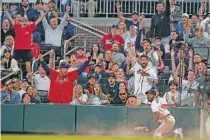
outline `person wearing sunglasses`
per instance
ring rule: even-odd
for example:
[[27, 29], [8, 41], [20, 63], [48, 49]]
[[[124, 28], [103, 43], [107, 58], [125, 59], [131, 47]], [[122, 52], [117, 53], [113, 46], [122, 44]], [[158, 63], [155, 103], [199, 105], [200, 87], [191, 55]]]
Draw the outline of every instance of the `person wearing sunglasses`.
[[125, 105], [128, 97], [128, 94], [126, 90], [125, 89], [121, 89], [118, 94], [118, 98], [112, 102], [112, 104], [117, 105], [123, 105], [121, 106]]

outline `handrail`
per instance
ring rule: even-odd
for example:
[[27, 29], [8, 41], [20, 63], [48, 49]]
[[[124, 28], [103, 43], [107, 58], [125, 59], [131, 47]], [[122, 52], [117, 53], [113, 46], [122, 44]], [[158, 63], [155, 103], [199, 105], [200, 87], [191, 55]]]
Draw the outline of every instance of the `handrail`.
[[9, 77], [20, 71], [21, 75], [21, 81], [22, 79], [22, 70], [20, 69], [17, 70], [11, 73], [0, 79], [0, 81], [4, 80]]
[[[75, 23], [77, 23], [85, 26], [91, 29], [104, 35], [108, 33], [106, 33], [93, 27], [89, 25], [83, 23], [79, 21], [72, 18], [71, 17], [71, 21], [77, 22]], [[72, 22], [71, 22], [71, 23], [72, 23]]]
[[73, 26], [77, 27], [84, 30], [88, 32], [101, 38], [103, 37], [103, 36], [93, 32], [89, 30], [77, 25], [78, 24], [72, 23], [70, 24], [75, 25]]
[[[33, 59], [32, 66], [32, 74], [33, 72], [34, 74], [33, 69], [35, 62], [39, 60], [38, 58], [34, 60]], [[44, 55], [41, 56], [44, 57], [50, 54], [48, 53], [51, 51], [46, 52]], [[55, 53], [54, 55], [54, 60], [55, 58]]]
[[68, 43], [72, 40], [79, 36], [84, 36], [84, 34], [77, 34], [75, 35], [69, 39], [65, 41], [64, 46], [64, 55], [63, 56], [65, 60], [66, 55], [67, 43]]
[[80, 47], [78, 46], [76, 47], [75, 47], [66, 53], [67, 56], [69, 54], [78, 48]]

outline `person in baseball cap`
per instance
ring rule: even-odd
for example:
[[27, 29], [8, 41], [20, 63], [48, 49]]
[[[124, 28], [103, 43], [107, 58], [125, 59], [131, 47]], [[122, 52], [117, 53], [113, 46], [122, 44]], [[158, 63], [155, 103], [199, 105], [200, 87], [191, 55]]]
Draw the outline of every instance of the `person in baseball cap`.
[[151, 102], [156, 98], [156, 91], [153, 89], [151, 89], [145, 92], [145, 93], [147, 96], [148, 101]]
[[41, 0], [37, 0], [35, 4], [37, 5], [41, 3], [42, 5], [43, 3], [43, 1]]
[[137, 11], [133, 11], [132, 14], [132, 15], [136, 15], [139, 16], [139, 13]]

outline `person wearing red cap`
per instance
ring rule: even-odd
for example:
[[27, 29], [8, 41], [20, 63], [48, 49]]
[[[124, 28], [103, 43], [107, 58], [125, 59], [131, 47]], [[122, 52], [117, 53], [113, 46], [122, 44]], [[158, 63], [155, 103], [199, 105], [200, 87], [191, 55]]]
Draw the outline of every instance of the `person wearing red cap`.
[[61, 60], [59, 64], [59, 70], [57, 71], [49, 68], [47, 65], [44, 61], [42, 55], [39, 55], [39, 59], [41, 64], [44, 69], [50, 76], [51, 81], [50, 83], [50, 87], [48, 99], [51, 103], [60, 104], [68, 104], [72, 101], [73, 95], [73, 89], [74, 81], [79, 78], [80, 75], [89, 64], [92, 63], [92, 62], [88, 60], [79, 68], [73, 71], [69, 72], [68, 73], [69, 64], [65, 61], [67, 60]]

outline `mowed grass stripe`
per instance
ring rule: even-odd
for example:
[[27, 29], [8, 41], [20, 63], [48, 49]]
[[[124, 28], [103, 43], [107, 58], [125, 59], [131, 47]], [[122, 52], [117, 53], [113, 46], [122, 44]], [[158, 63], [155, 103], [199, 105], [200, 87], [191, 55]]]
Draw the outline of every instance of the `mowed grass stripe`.
[[[74, 136], [58, 135], [3, 135], [1, 136], [2, 140], [155, 140], [152, 138], [147, 138], [131, 137], [114, 137], [98, 136]], [[164, 138], [162, 139], [160, 140], [178, 140], [180, 139]], [[198, 139], [186, 138], [188, 139], [183, 139], [186, 140], [200, 140], [197, 138]]]

